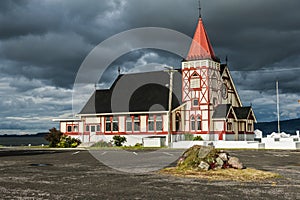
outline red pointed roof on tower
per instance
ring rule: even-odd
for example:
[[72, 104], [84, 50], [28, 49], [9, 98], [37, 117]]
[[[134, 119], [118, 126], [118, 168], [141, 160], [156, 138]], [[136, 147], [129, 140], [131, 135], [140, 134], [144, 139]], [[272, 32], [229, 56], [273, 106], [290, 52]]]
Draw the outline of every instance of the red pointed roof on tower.
[[215, 55], [204, 27], [202, 20], [202, 19], [200, 16], [196, 30], [194, 34], [193, 40], [190, 47], [189, 52], [186, 58], [186, 60], [190, 60], [207, 59], [211, 59], [215, 60]]

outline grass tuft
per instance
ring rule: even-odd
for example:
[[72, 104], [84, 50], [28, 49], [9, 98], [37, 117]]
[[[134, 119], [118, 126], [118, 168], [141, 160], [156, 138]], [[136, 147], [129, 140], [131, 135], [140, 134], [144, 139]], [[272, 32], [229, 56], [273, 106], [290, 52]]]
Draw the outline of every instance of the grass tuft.
[[186, 170], [182, 170], [175, 167], [169, 167], [171, 168], [166, 168], [159, 171], [159, 173], [163, 174], [172, 175], [180, 177], [186, 177], [203, 179], [210, 180], [223, 180], [232, 181], [251, 182], [264, 181], [273, 179], [282, 178], [279, 174], [276, 173], [263, 171], [250, 168], [239, 170], [230, 168], [226, 169], [214, 170], [204, 171], [200, 171], [192, 169]]

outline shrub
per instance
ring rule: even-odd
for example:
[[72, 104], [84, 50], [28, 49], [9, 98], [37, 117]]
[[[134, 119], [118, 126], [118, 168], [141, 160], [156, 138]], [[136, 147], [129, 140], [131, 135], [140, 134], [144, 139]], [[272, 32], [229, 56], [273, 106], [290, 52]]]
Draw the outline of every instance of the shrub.
[[65, 135], [61, 132], [55, 128], [53, 128], [49, 130], [49, 134], [46, 135], [45, 138], [48, 142], [49, 140], [49, 147], [53, 147], [70, 148], [70, 147], [74, 148], [81, 144], [81, 142], [80, 140], [75, 138], [71, 138], [70, 136]]
[[124, 142], [125, 143], [127, 141], [126, 137], [118, 135], [115, 135], [113, 138], [114, 144], [117, 146], [122, 146]]
[[202, 141], [204, 139], [200, 136], [197, 136], [193, 138], [193, 141]]
[[81, 144], [81, 141], [80, 140], [75, 138], [71, 138], [70, 136], [64, 135], [63, 135], [60, 140], [60, 141], [57, 145], [57, 147], [64, 148], [74, 148]]

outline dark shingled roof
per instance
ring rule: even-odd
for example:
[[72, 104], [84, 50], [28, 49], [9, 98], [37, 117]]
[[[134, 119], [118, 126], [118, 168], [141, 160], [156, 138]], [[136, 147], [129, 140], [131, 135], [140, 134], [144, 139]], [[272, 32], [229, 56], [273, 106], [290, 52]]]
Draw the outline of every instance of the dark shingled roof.
[[[110, 89], [104, 90], [96, 90], [85, 105], [79, 114], [88, 114], [122, 112], [158, 111], [168, 111], [168, 106], [169, 90], [167, 84], [169, 84], [169, 75], [167, 72], [159, 71], [157, 72], [150, 72], [133, 74], [119, 75], [118, 77], [112, 85]], [[182, 104], [181, 87], [182, 82], [181, 77], [181, 72], [177, 73], [174, 73], [172, 103], [172, 110]]]
[[235, 113], [238, 119], [247, 119], [249, 114], [251, 110], [251, 107], [233, 107]]
[[215, 108], [212, 118], [226, 118], [226, 117], [228, 114], [230, 107], [231, 109], [231, 104], [220, 104]]
[[233, 108], [233, 110], [238, 120], [239, 119], [247, 119], [249, 114], [251, 110], [251, 107], [232, 107], [232, 106], [231, 104], [221, 104], [216, 107], [214, 112], [213, 114], [213, 118], [226, 118], [231, 107]]

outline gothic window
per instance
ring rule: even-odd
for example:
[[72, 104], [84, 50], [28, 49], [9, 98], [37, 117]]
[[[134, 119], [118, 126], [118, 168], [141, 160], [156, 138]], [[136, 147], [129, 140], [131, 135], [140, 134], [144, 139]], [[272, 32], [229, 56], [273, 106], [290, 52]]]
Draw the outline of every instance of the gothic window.
[[196, 129], [195, 119], [194, 116], [191, 116], [191, 130], [195, 131]]
[[215, 72], [214, 72], [211, 78], [211, 86], [212, 90], [217, 91], [218, 89], [218, 80], [216, 75]]
[[252, 124], [250, 123], [248, 123], [248, 130], [249, 132], [252, 131]]
[[201, 130], [202, 129], [201, 124], [201, 119], [199, 115], [197, 118], [197, 130]]
[[232, 131], [232, 124], [233, 123], [229, 122], [227, 124], [227, 131]]
[[201, 77], [196, 73], [195, 73], [191, 76], [190, 81], [190, 88], [193, 89], [200, 89], [201, 85]]
[[180, 113], [176, 113], [176, 131], [179, 131], [180, 130], [181, 118], [181, 117]]

